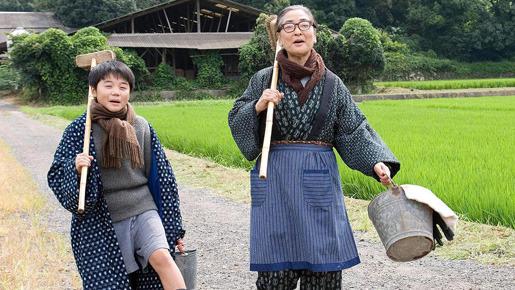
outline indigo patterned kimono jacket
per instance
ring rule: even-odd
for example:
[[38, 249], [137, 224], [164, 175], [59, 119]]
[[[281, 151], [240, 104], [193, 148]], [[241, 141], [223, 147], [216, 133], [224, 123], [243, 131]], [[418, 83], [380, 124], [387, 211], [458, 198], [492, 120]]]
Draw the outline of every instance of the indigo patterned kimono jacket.
[[[84, 289], [130, 289], [128, 276], [117, 240], [106, 202], [103, 196], [103, 189], [99, 166], [96, 161], [96, 153], [92, 133], [90, 140], [90, 155], [95, 157], [88, 171], [85, 206], [85, 214], [77, 214], [80, 178], [75, 169], [75, 156], [82, 152], [85, 124], [85, 113], [69, 125], [64, 132], [47, 177], [49, 186], [63, 207], [72, 213], [71, 232], [72, 247], [77, 266], [83, 282]], [[176, 241], [184, 236], [185, 232], [182, 227], [182, 220], [179, 208], [179, 200], [177, 187], [173, 171], [155, 132], [151, 126], [151, 143], [152, 153], [150, 174], [148, 184], [162, 220], [166, 235], [171, 251], [173, 251]], [[158, 276], [150, 266], [144, 272], [138, 271], [139, 275], [138, 282], [140, 289], [162, 289]]]

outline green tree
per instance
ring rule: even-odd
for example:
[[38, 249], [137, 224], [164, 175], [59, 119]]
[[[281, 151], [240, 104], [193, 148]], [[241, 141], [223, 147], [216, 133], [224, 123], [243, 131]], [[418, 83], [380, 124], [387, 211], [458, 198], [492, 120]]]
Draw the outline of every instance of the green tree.
[[322, 23], [335, 30], [338, 30], [341, 26], [347, 19], [356, 15], [356, 7], [355, 0], [334, 0], [330, 1], [320, 0], [309, 0], [305, 1], [296, 1], [295, 4], [300, 3], [311, 9], [318, 23]]
[[340, 31], [345, 38], [345, 42], [343, 48], [344, 78], [349, 86], [357, 93], [369, 90], [372, 86], [373, 79], [379, 76], [384, 69], [385, 63], [383, 48], [381, 44], [379, 32], [375, 29], [369, 21], [361, 18], [351, 18], [345, 22]]
[[40, 34], [24, 35], [14, 39], [14, 44], [10, 53], [11, 59], [13, 66], [20, 74], [22, 82], [26, 88], [33, 92], [37, 92], [37, 99], [55, 104], [62, 104], [71, 103], [75, 100], [81, 99], [85, 95], [85, 90], [78, 86], [78, 77], [74, 62], [75, 52], [72, 42], [67, 35], [63, 31], [56, 29], [50, 29]]
[[240, 70], [245, 77], [249, 77], [259, 70], [269, 66], [273, 63], [275, 51], [272, 50], [266, 30], [265, 21], [268, 16], [265, 14], [261, 14], [256, 21], [256, 24], [253, 35], [250, 41], [239, 49], [239, 62]]
[[53, 104], [67, 104], [78, 103], [84, 100], [87, 92], [87, 71], [76, 67], [75, 62], [76, 55], [107, 49], [113, 50], [119, 59], [127, 64], [133, 71], [136, 77], [137, 84], [145, 81], [149, 74], [142, 59], [133, 53], [124, 51], [119, 48], [109, 48], [106, 38], [97, 28], [89, 27], [79, 30], [72, 38], [59, 29], [50, 29], [40, 34], [25, 34], [13, 38], [13, 46], [10, 52], [12, 66], [20, 75], [21, 82], [24, 86], [25, 93], [32, 99]]
[[268, 12], [275, 14], [277, 14], [283, 9], [286, 7], [291, 5], [290, 0], [274, 0], [269, 2], [264, 5], [264, 9]]
[[0, 0], [0, 11], [33, 11], [33, 8], [31, 4], [32, 0]]
[[344, 71], [344, 67], [343, 63], [344, 55], [344, 38], [342, 34], [334, 35], [333, 33], [327, 26], [322, 24], [316, 29], [317, 41], [314, 47], [317, 52], [321, 55], [327, 68], [328, 68], [343, 79], [345, 78]]
[[56, 7], [56, 0], [33, 0], [32, 3], [32, 5], [35, 11], [55, 11]]
[[136, 7], [134, 0], [78, 0], [74, 1], [64, 0], [56, 0], [56, 8], [55, 12], [57, 17], [68, 27], [82, 27], [98, 23], [135, 11]]
[[136, 4], [137, 10], [139, 10], [154, 6], [160, 4], [171, 1], [169, 0], [135, 0]]

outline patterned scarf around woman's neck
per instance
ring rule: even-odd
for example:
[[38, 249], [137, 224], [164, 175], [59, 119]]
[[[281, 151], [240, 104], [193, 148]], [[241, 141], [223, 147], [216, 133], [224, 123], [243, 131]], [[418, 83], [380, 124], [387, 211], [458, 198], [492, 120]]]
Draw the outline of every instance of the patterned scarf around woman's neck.
[[130, 158], [133, 168], [143, 168], [143, 163], [140, 148], [134, 127], [135, 117], [135, 113], [130, 103], [123, 109], [118, 112], [112, 112], [108, 110], [102, 105], [96, 101], [92, 103], [91, 111], [92, 121], [96, 122], [106, 131], [107, 135], [103, 150], [102, 166], [106, 168], [121, 168], [121, 160]]
[[[320, 55], [313, 49], [312, 49], [309, 57], [303, 67], [302, 66], [288, 59], [287, 52], [283, 49], [278, 53], [277, 60], [281, 69], [281, 76], [283, 81], [294, 89], [299, 98], [299, 102], [301, 106], [305, 103], [310, 94], [311, 91], [324, 75], [325, 71], [325, 65]], [[300, 80], [307, 76], [311, 76], [310, 80], [303, 86]]]

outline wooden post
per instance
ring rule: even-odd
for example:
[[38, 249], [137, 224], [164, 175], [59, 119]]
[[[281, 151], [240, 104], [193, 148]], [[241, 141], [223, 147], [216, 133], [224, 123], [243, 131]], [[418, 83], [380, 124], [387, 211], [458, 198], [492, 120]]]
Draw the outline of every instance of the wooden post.
[[228, 32], [229, 25], [231, 16], [232, 10], [229, 10], [228, 18], [226, 26], [225, 32]]
[[170, 32], [171, 33], [173, 33], [173, 28], [172, 30], [171, 24], [169, 20], [168, 16], [166, 12], [166, 9], [163, 8], [164, 15], [166, 19]]
[[186, 28], [186, 32], [191, 32], [190, 19], [190, 5], [186, 5], [187, 9], [187, 18], [186, 22], [187, 26]]
[[135, 32], [135, 21], [134, 17], [132, 18], [131, 19], [131, 33], [134, 34]]
[[197, 10], [196, 8], [197, 12], [197, 33], [200, 33], [201, 31], [201, 25], [200, 8], [200, 0], [197, 0], [196, 2]]

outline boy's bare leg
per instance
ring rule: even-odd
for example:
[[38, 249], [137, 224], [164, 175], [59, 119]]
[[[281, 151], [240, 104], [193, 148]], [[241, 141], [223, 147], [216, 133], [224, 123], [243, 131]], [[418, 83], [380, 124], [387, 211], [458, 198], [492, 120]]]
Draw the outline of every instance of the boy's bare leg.
[[156, 271], [165, 290], [169, 290], [184, 289], [186, 288], [184, 280], [181, 273], [172, 257], [167, 249], [159, 249], [154, 251], [149, 258], [149, 262]]

